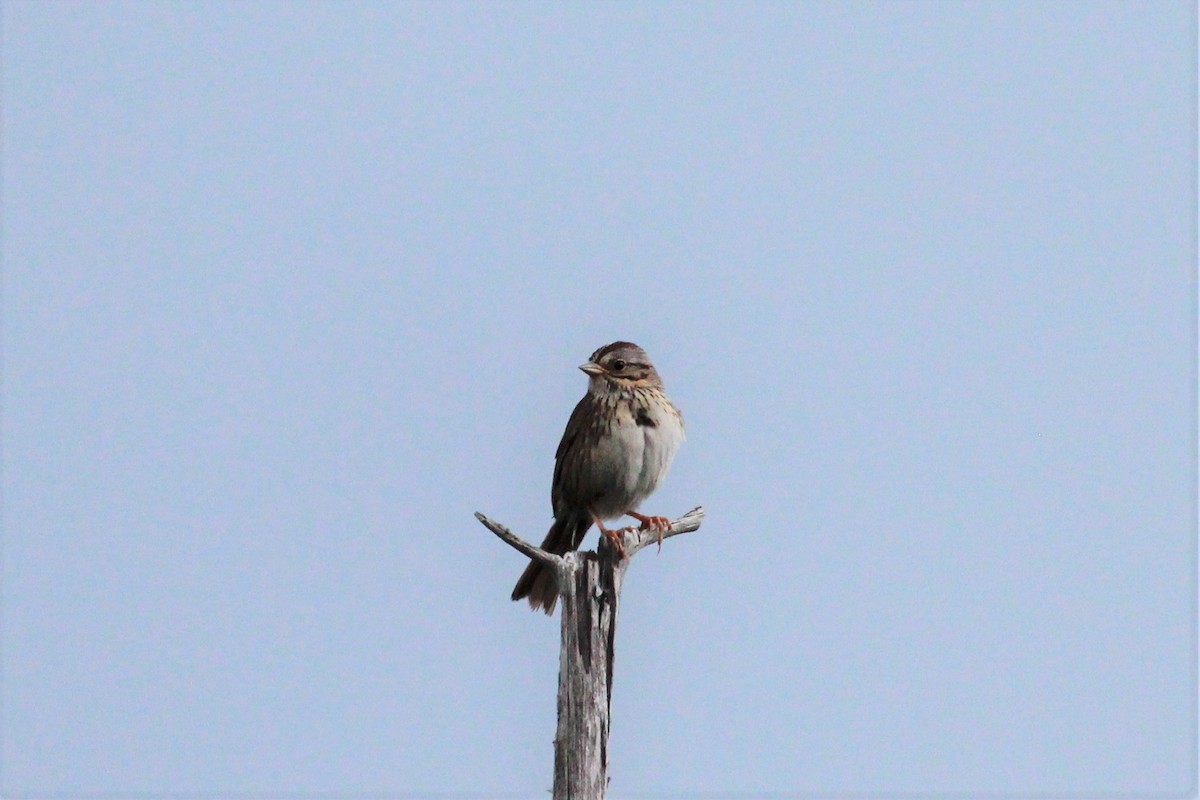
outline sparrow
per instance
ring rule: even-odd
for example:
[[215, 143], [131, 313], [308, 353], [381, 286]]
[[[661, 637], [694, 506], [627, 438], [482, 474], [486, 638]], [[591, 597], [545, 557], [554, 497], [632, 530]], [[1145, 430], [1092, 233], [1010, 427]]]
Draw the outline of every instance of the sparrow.
[[[656, 530], [660, 536], [671, 525], [667, 517], [643, 515], [637, 509], [654, 492], [666, 474], [678, 448], [685, 438], [682, 414], [666, 394], [662, 380], [644, 350], [634, 343], [619, 341], [598, 348], [580, 368], [589, 377], [588, 390], [573, 410], [556, 453], [551, 493], [554, 520], [540, 548], [557, 556], [577, 549], [593, 523], [613, 541], [622, 557], [626, 557], [619, 530], [606, 529], [603, 521], [628, 516], [639, 521], [641, 530]], [[512, 592], [513, 601], [527, 598], [532, 609], [552, 614], [559, 596], [553, 573], [536, 560], [531, 560]]]

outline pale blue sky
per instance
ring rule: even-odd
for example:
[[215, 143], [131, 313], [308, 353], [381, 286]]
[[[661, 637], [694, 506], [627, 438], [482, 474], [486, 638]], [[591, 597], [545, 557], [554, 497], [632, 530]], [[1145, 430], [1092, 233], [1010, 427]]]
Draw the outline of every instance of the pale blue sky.
[[1195, 391], [1195, 8], [1184, 2], [763, 3], [4, 3], [2, 774], [5, 794], [444, 793], [538, 797], [550, 786], [558, 624], [507, 600], [523, 561], [471, 518], [479, 509], [537, 540], [546, 532], [553, 450], [586, 378], [574, 368], [597, 346], [622, 337], [647, 348], [688, 421], [689, 440], [647, 512], [674, 516], [702, 503], [710, 513], [703, 530], [638, 556], [627, 581], [618, 642], [611, 750], [613, 798], [703, 792], [1185, 795], [1196, 790]]

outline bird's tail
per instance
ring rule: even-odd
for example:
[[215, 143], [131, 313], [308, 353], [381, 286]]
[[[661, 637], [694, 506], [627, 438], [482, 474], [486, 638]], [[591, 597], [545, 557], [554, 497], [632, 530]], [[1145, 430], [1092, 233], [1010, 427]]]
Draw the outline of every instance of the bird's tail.
[[[543, 609], [547, 615], [553, 614], [558, 598], [558, 590], [553, 572], [545, 567], [540, 561], [531, 560], [512, 591], [512, 601], [528, 598], [532, 610]], [[568, 514], [553, 523], [541, 545], [541, 549], [559, 556], [578, 548], [592, 523], [591, 515], [586, 512], [582, 514]]]

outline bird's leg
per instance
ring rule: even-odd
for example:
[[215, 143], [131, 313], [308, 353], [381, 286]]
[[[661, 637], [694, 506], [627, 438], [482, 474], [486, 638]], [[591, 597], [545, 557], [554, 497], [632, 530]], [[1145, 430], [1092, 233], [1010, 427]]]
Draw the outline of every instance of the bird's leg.
[[658, 551], [661, 552], [661, 547], [663, 539], [663, 533], [670, 528], [671, 524], [669, 518], [662, 516], [650, 516], [641, 514], [635, 511], [627, 511], [625, 514], [638, 520], [641, 523], [640, 528], [643, 530], [649, 529], [657, 532], [657, 537]]
[[624, 547], [621, 532], [620, 530], [610, 530], [605, 527], [599, 517], [593, 512], [593, 519], [599, 530], [602, 535], [608, 537], [614, 544], [622, 560], [628, 560], [628, 555]]

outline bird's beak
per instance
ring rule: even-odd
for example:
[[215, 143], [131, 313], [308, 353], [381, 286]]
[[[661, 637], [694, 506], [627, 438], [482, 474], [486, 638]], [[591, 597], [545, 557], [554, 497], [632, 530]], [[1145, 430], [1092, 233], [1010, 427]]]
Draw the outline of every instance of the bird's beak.
[[604, 374], [605, 371], [603, 367], [593, 362], [589, 361], [579, 367], [579, 369], [583, 371], [590, 376], [598, 376]]

